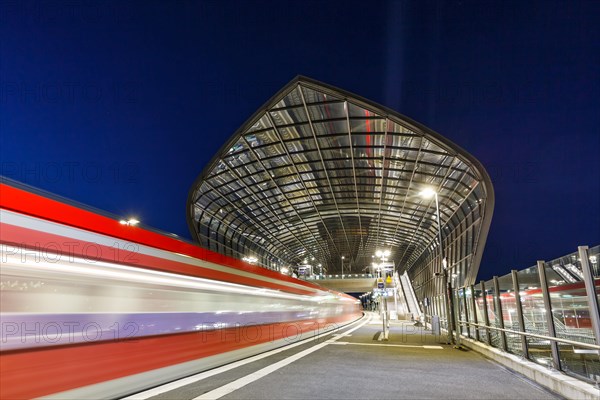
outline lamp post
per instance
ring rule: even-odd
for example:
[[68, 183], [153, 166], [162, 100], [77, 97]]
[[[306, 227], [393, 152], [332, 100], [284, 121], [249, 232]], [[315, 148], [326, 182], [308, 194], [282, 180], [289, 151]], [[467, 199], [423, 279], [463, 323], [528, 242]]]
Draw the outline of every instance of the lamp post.
[[453, 302], [452, 297], [452, 284], [448, 277], [447, 261], [445, 256], [442, 239], [441, 221], [440, 216], [438, 194], [436, 191], [430, 188], [426, 188], [419, 193], [420, 196], [426, 199], [428, 199], [434, 196], [436, 208], [436, 217], [438, 229], [438, 239], [440, 252], [440, 256], [442, 261], [442, 267], [443, 285], [446, 293], [445, 296], [445, 305], [448, 324], [447, 331], [449, 344], [454, 344], [453, 327], [454, 329], [454, 317], [452, 305]]
[[378, 250], [375, 255], [379, 258], [380, 258], [381, 262], [380, 266], [381, 276], [383, 279], [383, 271], [385, 271], [385, 262], [387, 258], [391, 254], [389, 250], [385, 250], [385, 251]]
[[[384, 290], [381, 297], [381, 309], [383, 325], [383, 332], [385, 340], [389, 339], [388, 338], [389, 328], [389, 317], [387, 303], [387, 294]], [[382, 261], [379, 265], [380, 275], [380, 279], [385, 279], [384, 275], [386, 270], [385, 262], [387, 258], [392, 253], [388, 250], [377, 250], [375, 255]]]

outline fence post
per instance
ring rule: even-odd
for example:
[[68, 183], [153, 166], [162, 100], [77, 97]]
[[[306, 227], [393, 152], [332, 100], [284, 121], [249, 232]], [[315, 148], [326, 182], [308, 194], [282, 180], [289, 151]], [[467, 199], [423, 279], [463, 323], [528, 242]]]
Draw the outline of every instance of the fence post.
[[466, 291], [467, 287], [466, 286], [462, 288], [463, 298], [463, 303], [465, 319], [467, 323], [466, 327], [467, 337], [471, 338], [470, 328], [471, 330], [468, 308], [468, 304], [467, 300]]
[[[473, 314], [473, 320], [475, 324], [478, 324], [477, 311], [475, 297], [475, 292], [474, 285], [470, 285], [471, 293], [471, 299]], [[478, 342], [480, 339], [479, 330], [479, 326], [475, 326], [475, 338]]]
[[[513, 285], [515, 296], [515, 300], [517, 315], [519, 326], [520, 332], [526, 332], [521, 301], [520, 292], [520, 288], [518, 280], [518, 270], [511, 270]], [[521, 335], [521, 340], [522, 350], [524, 358], [529, 359], [529, 355], [527, 338], [525, 335]]]
[[484, 318], [484, 322], [486, 327], [486, 331], [487, 341], [490, 346], [492, 345], [491, 333], [489, 327], [489, 318], [487, 306], [487, 295], [485, 287], [485, 282], [481, 280], [480, 285], [482, 293], [483, 304]]
[[[556, 331], [553, 317], [550, 297], [548, 288], [544, 261], [538, 260], [537, 263], [544, 305], [546, 312], [546, 319], [548, 327], [548, 332], [549, 336], [556, 338]], [[554, 368], [561, 371], [561, 366], [558, 345], [557, 341], [550, 341]]]
[[[494, 289], [495, 294], [496, 316], [495, 321], [500, 328], [504, 330], [504, 321], [502, 309], [501, 298], [498, 277], [494, 275], [493, 279]], [[502, 349], [506, 352], [508, 351], [508, 347], [507, 343], [506, 332], [500, 330], [500, 334]]]

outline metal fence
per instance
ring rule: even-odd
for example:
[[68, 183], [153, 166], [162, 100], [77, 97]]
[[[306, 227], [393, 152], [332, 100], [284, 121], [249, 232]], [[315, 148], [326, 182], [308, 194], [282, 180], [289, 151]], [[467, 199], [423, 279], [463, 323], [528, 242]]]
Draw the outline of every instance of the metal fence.
[[600, 314], [598, 306], [600, 299], [600, 245], [590, 249], [583, 245], [579, 251], [549, 262], [538, 261], [536, 265], [520, 271], [514, 270], [509, 274], [475, 285], [452, 290], [454, 311], [457, 323], [451, 337], [459, 343], [462, 337], [468, 337], [556, 370], [562, 371], [585, 381], [598, 384], [600, 380]]

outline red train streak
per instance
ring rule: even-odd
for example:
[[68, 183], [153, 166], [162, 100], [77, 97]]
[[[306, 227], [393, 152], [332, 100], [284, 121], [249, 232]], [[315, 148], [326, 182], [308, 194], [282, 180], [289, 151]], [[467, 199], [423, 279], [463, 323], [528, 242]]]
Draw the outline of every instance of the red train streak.
[[[121, 225], [116, 220], [85, 210], [11, 186], [0, 183], [0, 208], [5, 209], [86, 230], [144, 245], [181, 254], [263, 276], [304, 286], [310, 289], [323, 290], [323, 288], [309, 282], [298, 280], [288, 276], [223, 255], [216, 253], [192, 244], [137, 227], [133, 227]], [[4, 242], [4, 226], [0, 240]], [[164, 269], [173, 272], [179, 272], [168, 268]]]
[[[241, 349], [248, 348], [249, 355], [257, 352], [252, 346], [287, 338], [291, 341], [300, 333], [319, 333], [326, 327], [351, 321], [361, 316], [358, 308], [348, 301], [337, 301], [339, 315], [275, 324], [270, 324], [241, 328], [255, 334], [239, 334], [239, 327], [219, 330], [145, 337], [134, 339], [24, 349], [0, 352], [0, 397], [9, 399], [39, 397], [126, 377], [140, 373]], [[152, 270], [157, 270], [184, 275], [308, 296], [330, 292], [339, 297], [345, 295], [228, 257], [210, 251], [189, 243], [138, 227], [122, 226], [117, 220], [5, 184], [0, 183], [0, 208], [93, 233], [116, 239], [138, 244], [231, 268], [230, 272], [189, 264], [166, 254], [164, 259], [159, 255], [119, 252], [113, 247], [75, 237], [68, 237], [34, 226], [9, 224], [4, 221], [0, 224], [0, 242], [22, 248], [80, 257], [82, 254], [73, 254], [72, 249], [79, 249], [92, 245], [98, 251], [93, 254], [85, 254], [84, 258], [98, 260]], [[243, 271], [254, 276], [245, 276], [235, 271]], [[61, 248], [60, 243], [68, 243], [69, 246]], [[59, 306], [55, 312], [62, 312]], [[8, 308], [2, 312], [11, 312]]]
[[[17, 226], [5, 224], [0, 224], [1, 234], [1, 242], [31, 249], [45, 248], [44, 244], [53, 243], [51, 244], [69, 243], [68, 246], [49, 247], [53, 252], [67, 256], [74, 256], [69, 248], [82, 249], [89, 245], [93, 246], [100, 256], [84, 255], [88, 259], [94, 259], [100, 261], [116, 262], [120, 264], [181, 274], [185, 275], [259, 287], [274, 289], [296, 294], [311, 295], [316, 291], [299, 289], [260, 280], [178, 262], [140, 253], [128, 254], [123, 251], [117, 252], [111, 247], [39, 231]], [[115, 261], [115, 257], [122, 258]]]
[[33, 351], [17, 351], [2, 355], [0, 366], [0, 390], [2, 399], [16, 399], [33, 398], [122, 377], [255, 345], [311, 332], [316, 334], [329, 325], [346, 322], [349, 318], [345, 316], [328, 319], [309, 320], [287, 323], [247, 327], [246, 333], [238, 328], [152, 337], [140, 339], [41, 349]]

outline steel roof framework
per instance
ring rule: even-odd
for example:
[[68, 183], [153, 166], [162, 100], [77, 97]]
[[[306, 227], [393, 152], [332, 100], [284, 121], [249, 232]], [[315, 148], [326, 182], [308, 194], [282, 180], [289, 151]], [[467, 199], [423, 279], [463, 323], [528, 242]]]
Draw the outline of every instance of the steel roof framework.
[[449, 249], [451, 267], [455, 267], [462, 283], [471, 283], [475, 278], [491, 219], [494, 201], [493, 189], [486, 171], [476, 159], [442, 136], [398, 113], [347, 92], [304, 77], [297, 77], [272, 98], [244, 124], [215, 156], [193, 185], [188, 198], [188, 223], [194, 237], [205, 247], [237, 257], [252, 256], [268, 268], [302, 264], [308, 258], [313, 265], [322, 264], [330, 272], [340, 271], [342, 255], [346, 266], [353, 265], [356, 272], [371, 263], [376, 250], [387, 249], [400, 271], [408, 269], [412, 276], [427, 268], [423, 283], [430, 279], [434, 270], [438, 269], [435, 211], [433, 201], [419, 198], [418, 193], [425, 187], [433, 187], [439, 194], [444, 243]]

